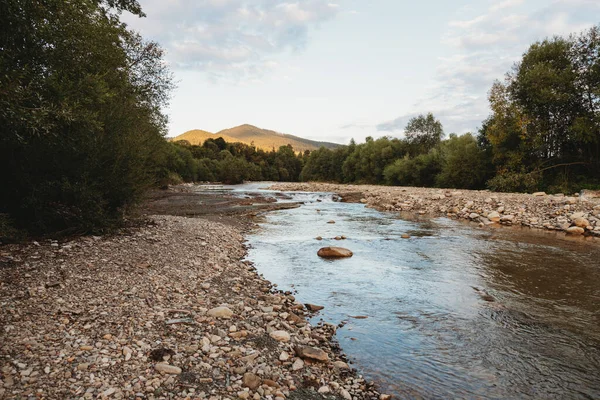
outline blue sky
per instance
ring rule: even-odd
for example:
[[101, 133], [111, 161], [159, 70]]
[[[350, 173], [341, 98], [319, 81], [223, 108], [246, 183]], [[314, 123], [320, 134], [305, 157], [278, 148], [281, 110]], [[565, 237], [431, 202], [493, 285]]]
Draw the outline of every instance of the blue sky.
[[148, 17], [141, 19], [125, 15], [126, 22], [146, 37], [159, 42], [167, 51], [166, 60], [171, 66], [178, 84], [167, 112], [170, 118], [169, 137], [193, 129], [203, 129], [213, 132], [245, 123], [313, 139], [347, 143], [352, 137], [361, 142], [367, 136], [400, 136], [409, 118], [420, 113], [433, 112], [443, 123], [446, 133], [475, 131], [488, 114], [487, 92], [495, 79], [501, 79], [532, 43], [550, 36], [578, 32], [600, 22], [600, 0], [428, 0], [415, 1], [313, 0], [288, 1], [262, 0], [139, 0]]

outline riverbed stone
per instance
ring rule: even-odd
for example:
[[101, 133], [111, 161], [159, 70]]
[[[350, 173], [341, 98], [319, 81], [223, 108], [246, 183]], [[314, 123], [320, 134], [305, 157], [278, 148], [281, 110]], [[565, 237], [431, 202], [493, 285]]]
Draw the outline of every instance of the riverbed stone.
[[211, 316], [216, 318], [220, 318], [229, 319], [234, 315], [233, 311], [227, 307], [221, 306], [209, 310], [207, 313]]
[[289, 342], [291, 338], [289, 333], [287, 331], [281, 330], [277, 330], [270, 333], [271, 338], [272, 338], [280, 342]]
[[354, 253], [348, 249], [340, 247], [324, 247], [319, 249], [317, 253], [318, 256], [324, 258], [343, 258], [352, 257]]
[[577, 218], [572, 222], [578, 227], [585, 228], [591, 225], [589, 221], [587, 219], [580, 217], [581, 218]]
[[320, 349], [308, 346], [298, 346], [295, 350], [298, 356], [304, 359], [308, 359], [315, 360], [323, 362], [329, 361], [329, 357], [326, 352]]
[[580, 235], [584, 233], [585, 231], [585, 229], [577, 226], [574, 226], [567, 228], [566, 231], [568, 234], [576, 235]]
[[305, 305], [307, 309], [313, 312], [316, 312], [324, 309], [324, 306], [317, 305], [309, 303], [306, 303]]
[[500, 214], [496, 211], [493, 211], [488, 214], [487, 219], [492, 222], [496, 222], [495, 223], [499, 222], [501, 218]]
[[244, 374], [242, 380], [242, 384], [244, 387], [248, 387], [249, 389], [254, 390], [258, 388], [261, 384], [262, 381], [260, 377], [259, 377], [253, 373], [248, 372]]
[[171, 365], [163, 363], [159, 363], [155, 365], [155, 370], [168, 374], [170, 374], [177, 375], [182, 373], [182, 369], [176, 366]]

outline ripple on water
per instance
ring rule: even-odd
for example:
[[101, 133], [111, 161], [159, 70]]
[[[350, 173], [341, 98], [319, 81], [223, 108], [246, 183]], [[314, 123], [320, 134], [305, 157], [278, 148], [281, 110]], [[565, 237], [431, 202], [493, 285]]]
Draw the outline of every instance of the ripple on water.
[[[321, 317], [332, 322], [349, 321], [338, 333], [340, 344], [362, 373], [380, 382], [386, 390], [405, 398], [557, 398], [600, 398], [600, 264], [600, 249], [592, 245], [560, 240], [553, 236], [508, 229], [479, 229], [474, 225], [446, 219], [401, 219], [398, 214], [380, 213], [360, 205], [334, 202], [324, 194], [287, 194], [288, 201], [305, 201], [304, 207], [270, 213], [266, 221], [249, 239], [251, 246], [248, 257], [265, 277], [285, 289], [296, 288], [298, 300], [326, 305]], [[355, 252], [351, 259], [328, 261], [316, 256], [317, 249], [329, 245], [341, 245]], [[343, 234], [349, 239], [339, 242], [330, 238]], [[407, 232], [411, 239], [400, 239]], [[362, 320], [351, 316], [368, 316]], [[332, 218], [336, 224], [326, 224]], [[322, 235], [323, 241], [313, 239]]]

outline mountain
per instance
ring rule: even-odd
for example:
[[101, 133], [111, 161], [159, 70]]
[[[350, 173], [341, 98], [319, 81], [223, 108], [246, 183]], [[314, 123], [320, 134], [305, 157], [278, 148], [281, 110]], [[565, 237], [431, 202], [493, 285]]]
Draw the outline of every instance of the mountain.
[[201, 130], [191, 130], [184, 133], [171, 139], [173, 141], [185, 140], [192, 144], [202, 144], [206, 139], [222, 137], [226, 142], [239, 142], [251, 145], [252, 143], [258, 148], [268, 151], [274, 148], [277, 150], [280, 146], [291, 144], [295, 151], [315, 150], [323, 146], [327, 148], [334, 148], [342, 145], [336, 143], [315, 141], [288, 134], [284, 134], [269, 130], [259, 128], [248, 124], [244, 124], [233, 128], [223, 130], [216, 133], [212, 133]]

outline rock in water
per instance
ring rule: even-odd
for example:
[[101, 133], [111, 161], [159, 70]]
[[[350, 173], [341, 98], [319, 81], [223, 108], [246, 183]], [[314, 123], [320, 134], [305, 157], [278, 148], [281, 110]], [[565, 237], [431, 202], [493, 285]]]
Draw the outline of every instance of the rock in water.
[[320, 349], [312, 347], [306, 346], [299, 346], [295, 349], [298, 356], [305, 359], [307, 358], [313, 360], [321, 361], [324, 362], [329, 361], [329, 357], [327, 353]]
[[583, 234], [585, 231], [583, 228], [575, 226], [568, 228], [566, 231], [568, 234], [579, 235]]
[[315, 305], [315, 304], [306, 303], [305, 305], [307, 309], [313, 312], [316, 312], [321, 310], [324, 309], [324, 306]]
[[493, 211], [489, 213], [487, 217], [491, 222], [499, 222], [501, 218], [500, 214], [496, 211]]
[[234, 312], [230, 309], [226, 307], [217, 307], [212, 309], [211, 308], [208, 312], [208, 316], [209, 315], [216, 318], [223, 318], [228, 319], [232, 317]]
[[317, 256], [324, 258], [339, 258], [352, 257], [353, 255], [352, 251], [344, 248], [338, 247], [325, 247], [318, 250]]

